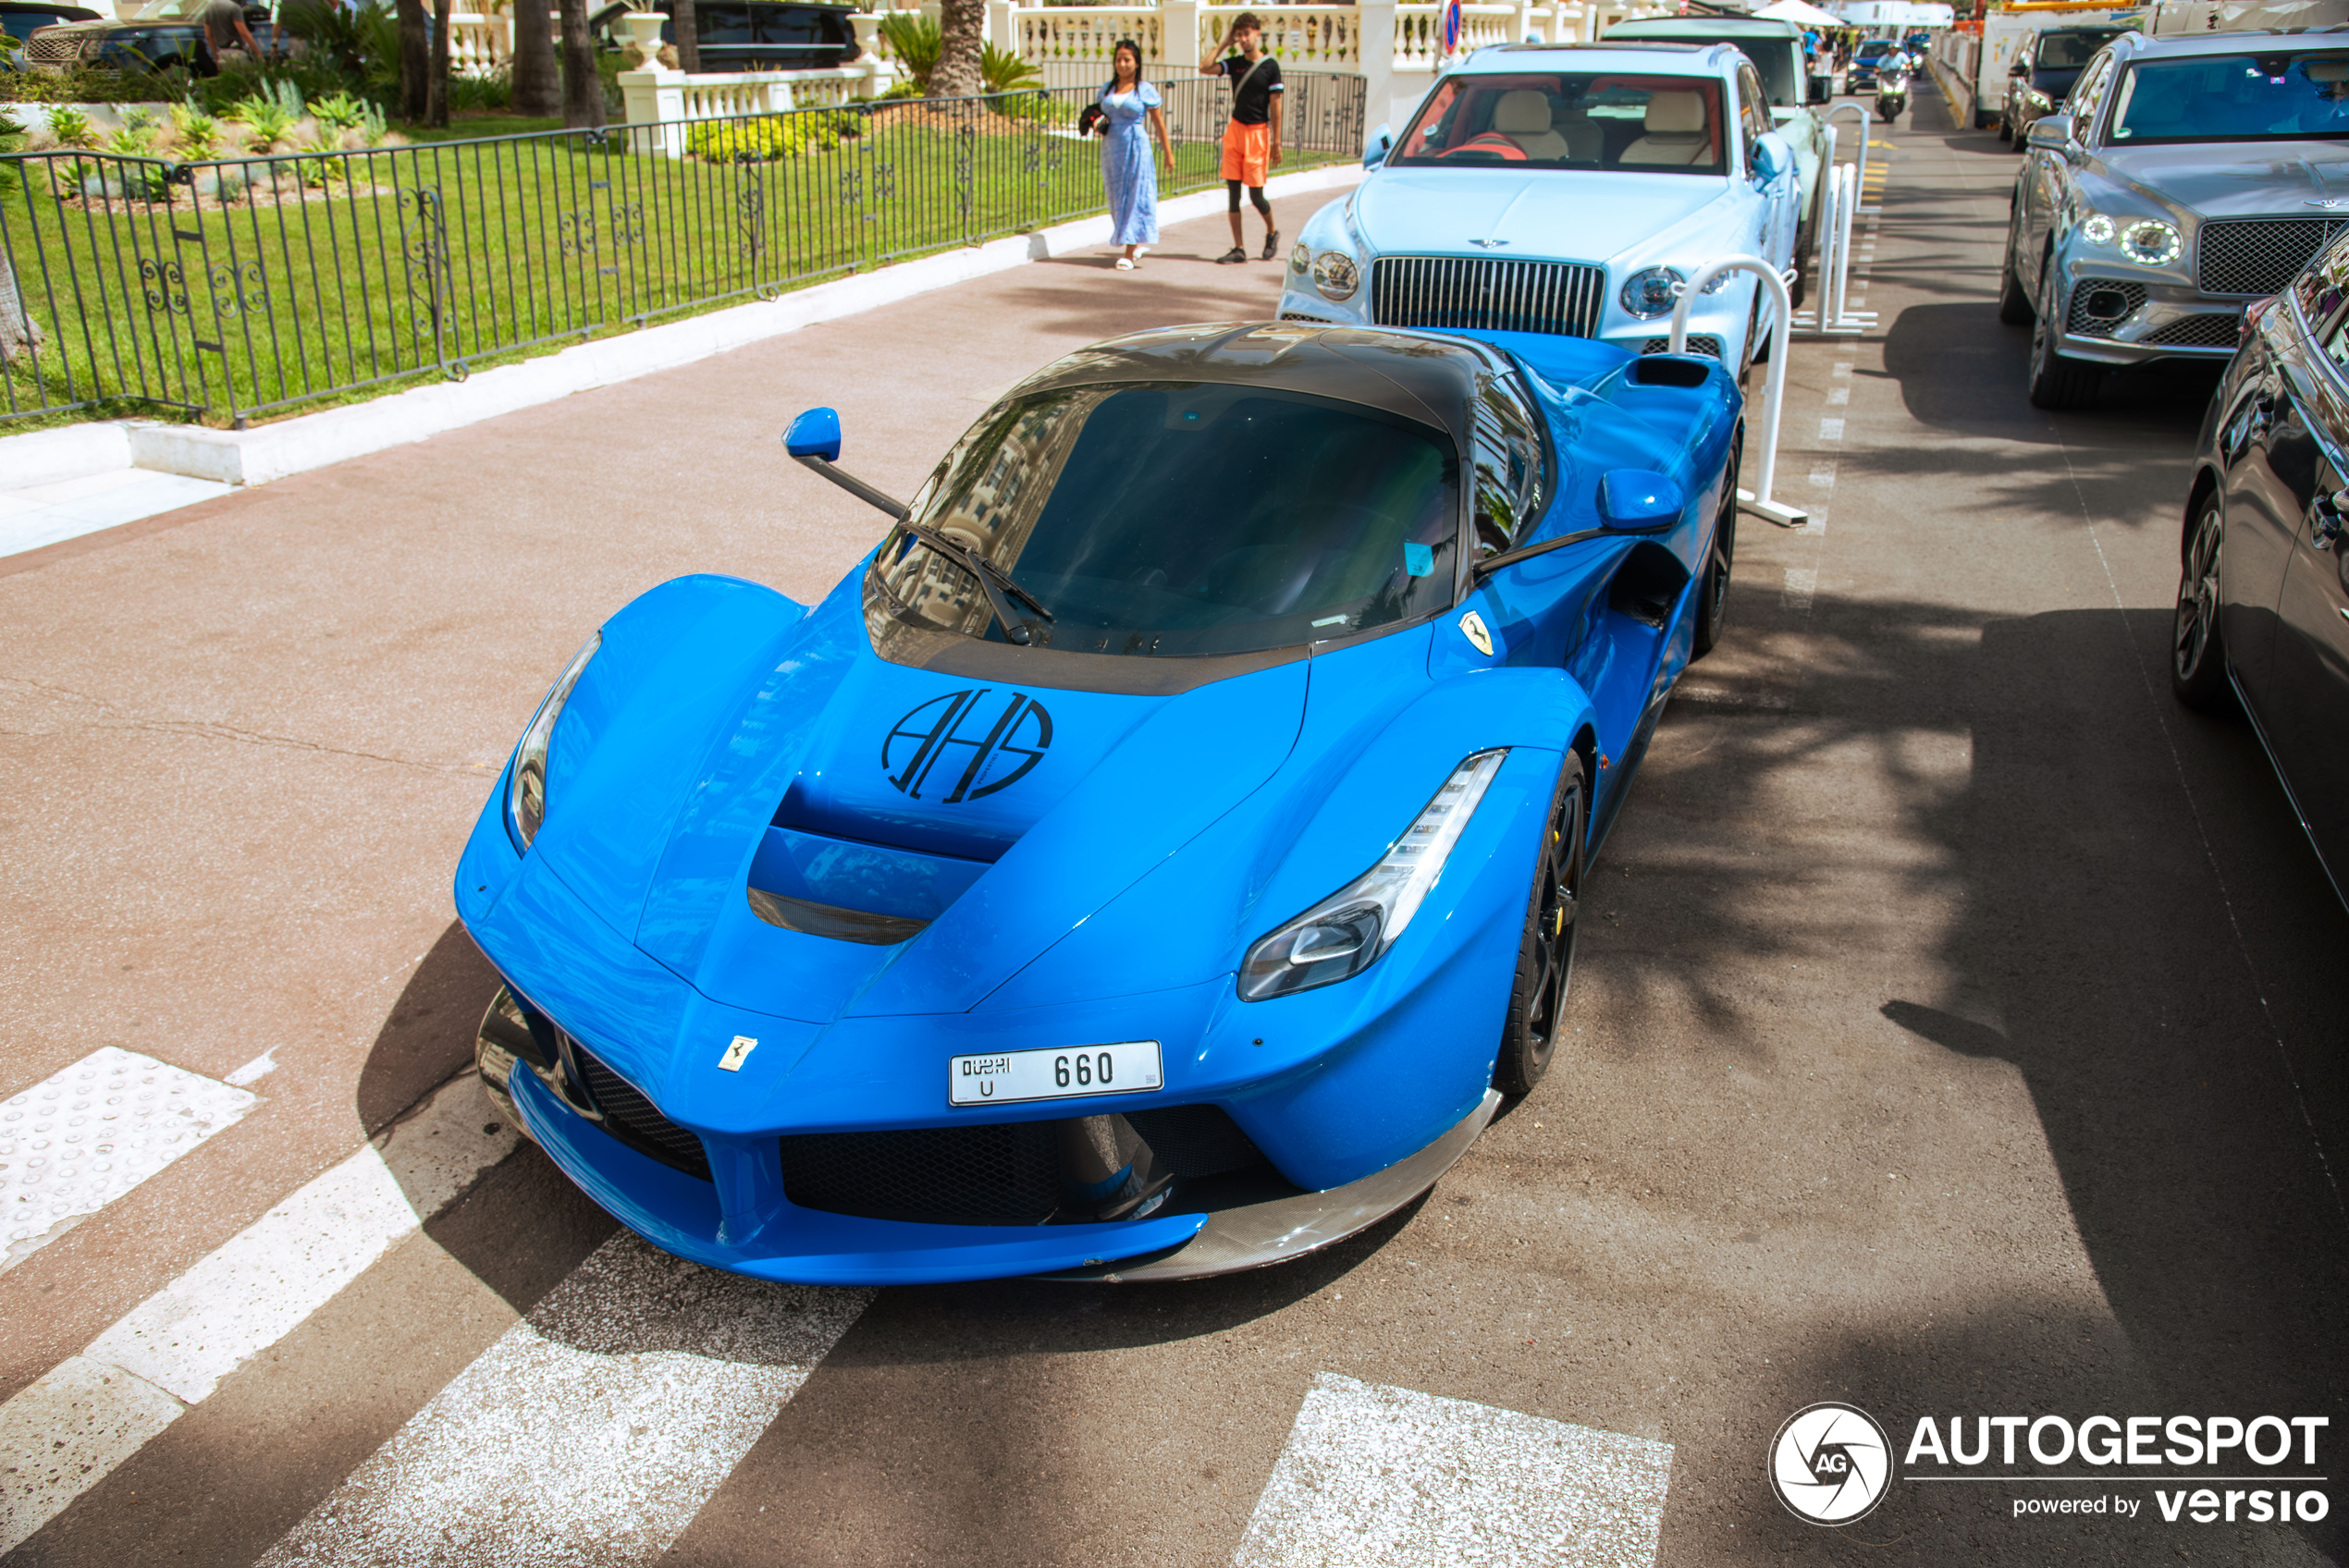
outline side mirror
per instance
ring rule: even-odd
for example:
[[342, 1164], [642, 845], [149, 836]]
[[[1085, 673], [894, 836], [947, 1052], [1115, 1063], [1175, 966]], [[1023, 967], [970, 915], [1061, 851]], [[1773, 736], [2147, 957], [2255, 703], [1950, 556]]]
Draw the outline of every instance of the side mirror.
[[1814, 104], [1832, 102], [1832, 76], [1814, 76], [1809, 79], [1808, 102]]
[[1365, 170], [1374, 169], [1382, 165], [1392, 150], [1393, 136], [1390, 124], [1383, 123], [1370, 133], [1362, 161]]
[[2031, 67], [2027, 62], [2019, 60], [2009, 70], [2009, 76], [2014, 78], [2028, 78], [2031, 74]]
[[783, 436], [787, 453], [796, 459], [814, 457], [829, 461], [838, 461], [842, 448], [842, 428], [837, 410], [827, 407], [807, 410], [793, 421]]
[[1770, 134], [1758, 139], [1753, 147], [1753, 172], [1762, 184], [1775, 184], [1781, 178], [1792, 163], [1791, 153], [1777, 135]]
[[1654, 531], [1670, 526], [1679, 519], [1687, 503], [1680, 485], [1667, 475], [1651, 471], [1627, 468], [1608, 471], [1600, 479], [1598, 508], [1602, 521], [1608, 529], [1621, 531]]
[[2072, 116], [2066, 114], [2050, 114], [2032, 122], [2026, 133], [2026, 146], [2031, 149], [2061, 152], [2066, 150], [2072, 138]]

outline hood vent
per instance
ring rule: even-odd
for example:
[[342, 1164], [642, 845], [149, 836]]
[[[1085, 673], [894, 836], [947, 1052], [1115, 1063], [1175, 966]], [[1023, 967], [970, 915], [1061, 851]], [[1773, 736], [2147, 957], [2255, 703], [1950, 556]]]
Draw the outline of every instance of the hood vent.
[[769, 925], [812, 936], [877, 945], [893, 945], [909, 939], [929, 925], [928, 921], [845, 908], [773, 893], [753, 886], [748, 890], [748, 902], [756, 914]]
[[874, 843], [783, 826], [769, 826], [748, 876], [747, 899], [754, 913], [768, 925], [810, 936], [872, 945], [892, 945], [907, 941], [947, 910], [989, 867], [990, 862]]

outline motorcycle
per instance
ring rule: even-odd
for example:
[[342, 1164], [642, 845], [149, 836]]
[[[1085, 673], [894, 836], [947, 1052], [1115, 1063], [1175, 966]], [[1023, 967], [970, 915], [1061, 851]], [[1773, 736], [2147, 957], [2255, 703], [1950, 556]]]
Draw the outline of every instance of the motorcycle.
[[1878, 71], [1876, 104], [1879, 117], [1888, 124], [1895, 121], [1907, 105], [1911, 77], [1906, 61], [1896, 64], [1888, 64]]

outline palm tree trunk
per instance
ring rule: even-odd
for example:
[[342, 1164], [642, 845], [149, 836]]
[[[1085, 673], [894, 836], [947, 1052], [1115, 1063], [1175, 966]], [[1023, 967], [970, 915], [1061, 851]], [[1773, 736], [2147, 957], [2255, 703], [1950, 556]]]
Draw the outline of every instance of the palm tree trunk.
[[935, 96], [973, 95], [982, 92], [981, 59], [986, 8], [985, 0], [941, 0], [941, 18], [942, 45], [939, 63], [931, 78], [930, 92]]
[[428, 123], [437, 127], [446, 127], [449, 122], [449, 91], [451, 0], [436, 0], [429, 81]]
[[567, 129], [596, 129], [605, 125], [603, 87], [587, 26], [587, 0], [559, 0], [561, 22], [562, 111]]
[[690, 73], [698, 72], [701, 68], [698, 52], [698, 24], [695, 0], [673, 0], [671, 12], [679, 69]]
[[512, 109], [515, 115], [547, 118], [561, 113], [561, 92], [554, 49], [553, 29], [546, 0], [513, 0]]
[[423, 0], [396, 0], [400, 46], [400, 100], [401, 119], [412, 124], [426, 122], [429, 106], [430, 55], [427, 15]]
[[0, 254], [0, 364], [14, 362], [29, 351], [36, 351], [43, 346], [43, 335], [38, 324], [24, 308], [9, 260], [5, 254]]

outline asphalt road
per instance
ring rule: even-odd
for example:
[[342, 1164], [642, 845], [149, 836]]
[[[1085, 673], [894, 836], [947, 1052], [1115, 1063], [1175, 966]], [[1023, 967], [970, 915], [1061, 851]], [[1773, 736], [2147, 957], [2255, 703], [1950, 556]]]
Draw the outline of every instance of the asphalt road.
[[[2148, 1483], [1897, 1482], [1877, 1512], [1839, 1532], [1797, 1521], [1765, 1481], [1771, 1436], [1801, 1406], [1848, 1400], [1906, 1439], [1926, 1415], [2329, 1416], [2318, 1475], [2349, 1436], [2346, 917], [2246, 729], [2178, 709], [2163, 672], [2186, 472], [2208, 374], [2129, 373], [2090, 411], [2048, 415], [2023, 401], [2024, 333], [1995, 321], [1995, 266], [2016, 157], [1926, 99], [1894, 132], [1863, 298], [1882, 330], [1792, 352], [1779, 491], [1815, 509], [1802, 531], [1742, 524], [1728, 635], [1677, 694], [1586, 900], [1571, 1049], [1423, 1201], [1349, 1243], [1275, 1271], [1152, 1290], [1014, 1283], [855, 1292], [756, 1288], [648, 1255], [523, 1145], [418, 1229], [390, 1234], [319, 1308], [218, 1379], [5, 1560], [16, 1564], [1630, 1562], [2313, 1563], [2344, 1557], [2343, 1524], [2164, 1523]], [[803, 405], [842, 409], [848, 468], [904, 494], [994, 392], [1061, 350], [1146, 324], [1263, 314], [1272, 267], [1214, 268], [1222, 220], [1185, 226], [1131, 278], [1089, 257], [1042, 264], [0, 564], [0, 1101], [112, 1044], [216, 1080], [271, 1052], [248, 1115], [0, 1276], [0, 1396], [16, 1396], [407, 1112], [462, 1065], [493, 981], [449, 913], [455, 853], [532, 704], [589, 629], [637, 591], [687, 570], [733, 571], [812, 601], [872, 543], [881, 521], [785, 461], [775, 433]], [[2138, 1515], [2014, 1516], [2019, 1498], [2137, 1499]], [[14, 1462], [2, 1501], [39, 1481]]]

